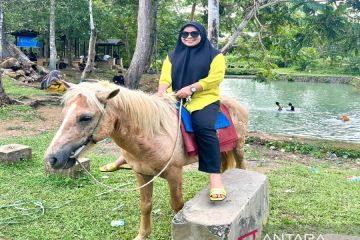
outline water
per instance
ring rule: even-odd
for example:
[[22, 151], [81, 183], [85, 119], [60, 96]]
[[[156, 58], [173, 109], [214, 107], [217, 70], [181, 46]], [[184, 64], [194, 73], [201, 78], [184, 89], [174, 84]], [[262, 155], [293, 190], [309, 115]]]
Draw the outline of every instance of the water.
[[[250, 131], [290, 135], [324, 139], [337, 140], [360, 143], [360, 92], [350, 85], [344, 84], [337, 84], [319, 83], [276, 81], [269, 84], [260, 83], [246, 79], [225, 79], [221, 86], [222, 95], [226, 95], [234, 97], [247, 107], [249, 113], [250, 123]], [[350, 121], [345, 122], [336, 119], [343, 114], [349, 115]], [[278, 112], [275, 103], [276, 101], [280, 102], [284, 109], [282, 112]], [[285, 108], [289, 109], [288, 104], [290, 101], [295, 107], [295, 112], [286, 111]]]

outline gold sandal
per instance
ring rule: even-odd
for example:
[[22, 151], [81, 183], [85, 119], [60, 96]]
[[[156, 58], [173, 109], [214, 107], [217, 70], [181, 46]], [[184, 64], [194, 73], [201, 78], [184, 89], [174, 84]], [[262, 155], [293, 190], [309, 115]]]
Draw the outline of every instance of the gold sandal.
[[129, 170], [133, 169], [126, 163], [119, 165], [119, 166], [113, 163], [109, 163], [99, 168], [100, 171], [103, 172], [112, 172], [122, 169]]
[[212, 188], [210, 191], [210, 200], [213, 201], [222, 201], [226, 198], [227, 194], [224, 188]]

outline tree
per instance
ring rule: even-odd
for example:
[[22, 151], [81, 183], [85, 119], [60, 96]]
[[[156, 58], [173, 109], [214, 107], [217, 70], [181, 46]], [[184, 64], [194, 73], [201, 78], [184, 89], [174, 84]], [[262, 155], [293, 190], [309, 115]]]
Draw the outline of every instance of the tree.
[[125, 83], [129, 88], [136, 89], [139, 87], [140, 78], [142, 73], [145, 72], [150, 65], [149, 63], [154, 49], [155, 33], [155, 22], [157, 10], [157, 0], [139, 0], [138, 21], [136, 45], [134, 54], [129, 68], [126, 74], [125, 79]]
[[50, 70], [55, 70], [56, 68], [57, 55], [55, 39], [55, 16], [56, 4], [56, 0], [51, 0], [50, 3], [50, 57], [49, 66]]
[[0, 7], [0, 61], [2, 61], [3, 57], [3, 44], [4, 32], [3, 25], [4, 27], [3, 20], [3, 10], [2, 3], [0, 3], [1, 4]]
[[208, 37], [210, 41], [215, 48], [217, 48], [218, 44], [219, 32], [219, 0], [208, 0]]
[[[3, 87], [2, 80], [2, 72], [0, 72], [0, 106], [2, 105], [11, 103], [11, 99], [7, 96]], [[3, 9], [1, 5], [0, 6], [0, 60], [2, 60], [3, 42]]]
[[4, 87], [3, 89], [2, 76], [2, 72], [0, 72], [0, 106], [8, 104], [11, 104], [12, 102], [12, 101], [7, 95], [5, 92]]
[[279, 3], [285, 1], [283, 0], [271, 0], [269, 1], [254, 1], [253, 6], [249, 9], [247, 13], [241, 22], [232, 34], [228, 41], [225, 45], [221, 50], [222, 53], [225, 54], [229, 51], [243, 30], [248, 24], [251, 19], [256, 15], [258, 11], [269, 6], [271, 6]]
[[92, 0], [89, 0], [89, 7], [90, 27], [90, 31], [91, 31], [89, 44], [87, 61], [86, 66], [83, 72], [82, 71], [81, 79], [86, 79], [88, 76], [92, 71], [94, 67], [95, 54], [96, 36], [96, 30], [93, 17], [92, 2]]

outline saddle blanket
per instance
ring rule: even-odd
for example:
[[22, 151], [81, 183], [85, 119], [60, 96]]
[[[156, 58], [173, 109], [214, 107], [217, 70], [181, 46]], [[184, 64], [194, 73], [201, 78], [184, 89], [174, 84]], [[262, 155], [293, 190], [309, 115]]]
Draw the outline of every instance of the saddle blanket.
[[[236, 142], [238, 139], [236, 131], [227, 107], [223, 104], [220, 105], [221, 114], [219, 114], [216, 125], [217, 133], [220, 145], [220, 152], [224, 152], [229, 151], [235, 148]], [[191, 118], [187, 118], [189, 119], [184, 122], [183, 121], [184, 118], [182, 116], [181, 130], [186, 151], [189, 156], [196, 156], [198, 153], [197, 147], [195, 139], [195, 136], [193, 132], [192, 127], [189, 128], [189, 124], [187, 121], [190, 121], [190, 127], [191, 125]], [[181, 112], [184, 113], [184, 107]], [[188, 111], [189, 117], [190, 117], [190, 114]], [[184, 125], [188, 125], [187, 127]]]

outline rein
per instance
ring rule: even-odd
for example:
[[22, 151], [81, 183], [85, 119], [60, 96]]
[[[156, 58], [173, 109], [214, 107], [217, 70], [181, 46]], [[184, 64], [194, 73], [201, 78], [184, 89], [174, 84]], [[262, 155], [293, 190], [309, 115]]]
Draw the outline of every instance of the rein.
[[[172, 161], [174, 156], [176, 147], [180, 134], [181, 118], [181, 114], [183, 106], [182, 100], [180, 100], [178, 124], [177, 130], [177, 134], [171, 156], [170, 157], [163, 169], [149, 181], [146, 183], [138, 187], [134, 188], [125, 189], [117, 188], [112, 187], [101, 182], [94, 177], [82, 164], [77, 158], [81, 153], [89, 142], [97, 143], [94, 139], [94, 135], [98, 128], [101, 120], [102, 120], [104, 113], [102, 112], [100, 116], [96, 125], [91, 134], [86, 140], [83, 145], [78, 148], [71, 157], [71, 158], [75, 158], [76, 161], [91, 178], [97, 183], [102, 186], [111, 190], [112, 191], [127, 192], [141, 189], [153, 182], [156, 178], [157, 178], [165, 171]], [[105, 110], [106, 105], [105, 103], [104, 108]], [[187, 100], [188, 101], [191, 99]]]

